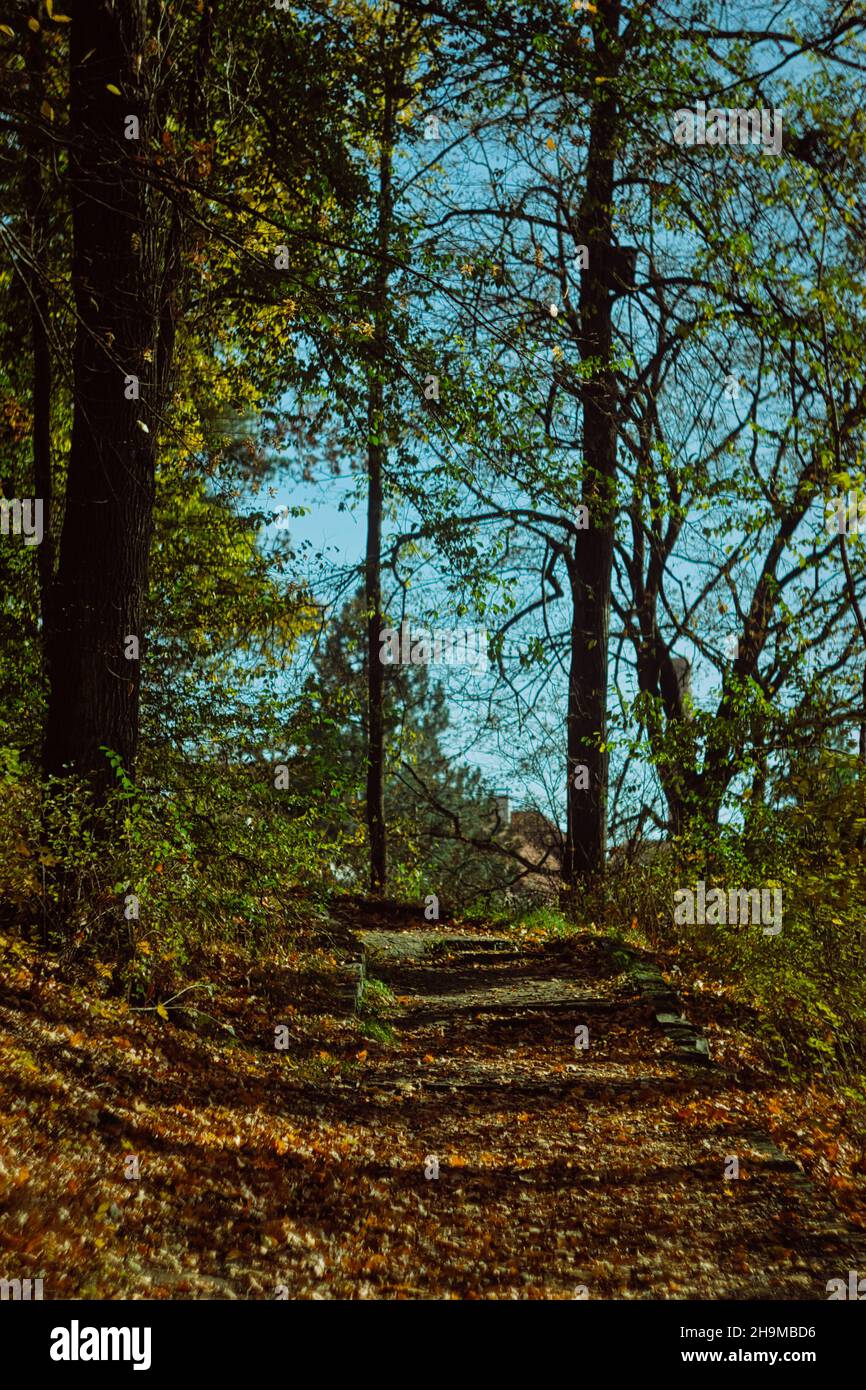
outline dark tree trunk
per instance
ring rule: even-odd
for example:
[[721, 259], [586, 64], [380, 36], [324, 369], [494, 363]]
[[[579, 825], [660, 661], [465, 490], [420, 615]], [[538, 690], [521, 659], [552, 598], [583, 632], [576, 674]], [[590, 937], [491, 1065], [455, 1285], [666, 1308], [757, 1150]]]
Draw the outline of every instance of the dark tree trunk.
[[[153, 385], [167, 377], [167, 364], [159, 361], [158, 230], [154, 197], [141, 173], [151, 145], [146, 83], [147, 41], [144, 0], [75, 0], [66, 6], [71, 14], [70, 161], [73, 249], [72, 279], [77, 319], [73, 364], [73, 419], [64, 519], [49, 631], [50, 693], [44, 756], [46, 772], [75, 771], [103, 790], [113, 778], [103, 748], [112, 749], [131, 773], [138, 741], [140, 662], [124, 655], [129, 637], [141, 640], [154, 500], [155, 447], [160, 401]], [[140, 119], [140, 139], [125, 140], [125, 117], [132, 113]], [[125, 387], [125, 377], [138, 377], [140, 400]]]
[[[611, 362], [612, 334], [612, 292], [615, 282], [612, 212], [617, 105], [612, 78], [616, 75], [620, 0], [603, 0], [594, 19], [597, 73], [609, 80], [599, 83], [590, 119], [586, 187], [580, 223], [588, 250], [588, 267], [582, 272], [580, 302], [580, 348], [583, 361], [592, 363], [592, 371], [581, 390], [583, 426], [584, 477], [582, 499], [589, 512], [589, 530], [578, 536], [569, 566], [573, 599], [567, 715], [567, 834], [562, 873], [567, 885], [603, 870], [605, 861], [609, 755], [606, 749], [609, 623], [615, 513], [617, 432], [617, 389]], [[581, 765], [587, 768], [587, 776], [574, 774]]]
[[[33, 418], [32, 441], [34, 469], [34, 494], [42, 503], [43, 540], [37, 548], [40, 604], [43, 632], [43, 661], [47, 669], [45, 635], [49, 627], [49, 608], [54, 565], [52, 522], [53, 496], [50, 453], [52, 373], [49, 333], [49, 300], [45, 279], [50, 233], [49, 202], [43, 174], [43, 150], [38, 135], [28, 141], [25, 170], [25, 193], [30, 233], [30, 265], [27, 272], [30, 301], [33, 372], [32, 410]], [[31, 95], [31, 118], [37, 130], [45, 95], [45, 65], [44, 38], [41, 31], [28, 31], [28, 67]]]
[[[368, 447], [368, 488], [365, 592], [368, 620], [368, 693], [366, 806], [370, 859], [370, 891], [381, 894], [386, 884], [386, 834], [384, 814], [384, 669], [380, 656], [380, 634], [383, 624], [381, 590], [381, 539], [383, 499], [381, 447], [370, 440]], [[368, 428], [372, 435], [377, 421], [381, 428], [381, 385], [371, 383], [368, 413]]]
[[388, 328], [388, 262], [392, 214], [393, 103], [389, 83], [385, 86], [380, 156], [376, 261], [372, 291], [372, 310], [375, 333], [368, 379], [368, 494], [365, 581], [365, 594], [368, 622], [368, 678], [366, 810], [370, 857], [370, 892], [382, 894], [387, 880], [386, 831], [384, 805], [385, 748], [384, 743], [384, 666], [381, 660], [380, 634], [383, 626], [381, 583], [381, 540], [384, 490], [383, 473], [387, 458], [384, 383]]

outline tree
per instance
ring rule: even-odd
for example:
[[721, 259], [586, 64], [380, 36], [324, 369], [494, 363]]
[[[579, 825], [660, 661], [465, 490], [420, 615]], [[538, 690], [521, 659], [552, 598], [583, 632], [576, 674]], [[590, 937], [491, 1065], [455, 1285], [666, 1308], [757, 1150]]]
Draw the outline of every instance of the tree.
[[73, 246], [72, 285], [76, 317], [73, 363], [73, 419], [58, 570], [50, 607], [47, 648], [50, 689], [44, 752], [45, 771], [58, 774], [73, 769], [104, 791], [112, 775], [103, 750], [109, 747], [131, 773], [138, 747], [142, 621], [153, 519], [156, 444], [171, 375], [175, 306], [166, 279], [164, 207], [145, 175], [156, 149], [154, 40], [144, 0], [73, 0], [70, 42], [70, 186]]
[[[476, 892], [505, 886], [514, 876], [515, 865], [490, 842], [492, 796], [481, 774], [456, 758], [447, 693], [426, 665], [381, 664], [376, 646], [374, 658], [383, 669], [383, 732], [386, 751], [385, 777], [393, 881], [399, 890], [416, 895], [434, 892], [453, 903], [470, 901]], [[342, 836], [344, 855], [360, 875], [364, 867], [359, 836], [362, 792], [365, 787], [367, 664], [366, 595], [360, 591], [330, 620], [317, 647], [292, 726], [296, 751], [290, 763], [290, 782], [299, 808], [318, 797], [323, 837], [333, 842]]]

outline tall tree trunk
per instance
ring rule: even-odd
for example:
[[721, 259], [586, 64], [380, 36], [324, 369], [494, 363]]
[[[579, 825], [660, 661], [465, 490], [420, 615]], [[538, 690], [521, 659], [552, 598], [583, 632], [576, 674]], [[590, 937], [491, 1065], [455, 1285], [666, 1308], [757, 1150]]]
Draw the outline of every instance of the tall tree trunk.
[[[32, 440], [35, 496], [42, 501], [43, 538], [37, 549], [40, 603], [43, 635], [43, 662], [47, 670], [45, 639], [49, 626], [49, 608], [54, 566], [53, 534], [52, 529], [53, 497], [50, 453], [52, 370], [49, 336], [49, 299], [46, 287], [47, 261], [50, 231], [48, 196], [43, 177], [43, 150], [37, 134], [28, 139], [25, 166], [25, 192], [30, 234], [30, 263], [27, 274], [30, 303], [33, 368], [32, 412], [33, 418]], [[34, 130], [38, 128], [45, 96], [45, 58], [43, 33], [39, 31], [28, 31], [28, 68], [31, 96], [31, 114]]]
[[589, 530], [578, 537], [569, 564], [573, 597], [567, 715], [567, 833], [562, 873], [567, 885], [603, 869], [605, 861], [609, 755], [606, 747], [608, 675], [608, 642], [615, 514], [617, 430], [616, 414], [617, 394], [612, 364], [613, 196], [617, 103], [612, 79], [617, 71], [620, 0], [600, 0], [593, 22], [597, 63], [596, 95], [590, 117], [586, 185], [581, 220], [588, 252], [588, 267], [582, 272], [580, 300], [581, 357], [592, 368], [581, 390], [584, 469], [582, 500], [589, 510]]
[[[160, 403], [153, 383], [166, 379], [166, 364], [159, 361], [158, 229], [155, 198], [140, 170], [152, 147], [146, 74], [148, 65], [145, 0], [74, 0], [65, 6], [72, 15], [70, 65], [70, 176], [73, 247], [72, 278], [77, 319], [73, 363], [73, 419], [64, 520], [49, 632], [50, 690], [44, 758], [47, 773], [72, 770], [89, 778], [100, 792], [113, 778], [103, 748], [112, 749], [131, 772], [138, 744], [140, 662], [129, 658], [132, 637], [141, 643], [155, 488], [155, 446]], [[125, 139], [126, 117], [138, 116], [140, 139]]]
[[376, 261], [372, 290], [372, 310], [374, 329], [372, 358], [368, 372], [368, 409], [367, 413], [368, 495], [365, 576], [365, 595], [368, 620], [368, 673], [366, 810], [370, 857], [370, 892], [383, 893], [387, 879], [386, 832], [384, 805], [384, 668], [380, 652], [383, 621], [381, 583], [381, 541], [384, 487], [383, 474], [387, 459], [384, 381], [388, 331], [388, 263], [393, 207], [392, 181], [394, 109], [390, 78], [386, 76], [380, 149]]
[[386, 835], [384, 811], [384, 667], [380, 657], [380, 634], [383, 625], [381, 586], [381, 538], [383, 503], [382, 462], [380, 445], [373, 443], [372, 437], [381, 421], [381, 384], [371, 380], [368, 405], [368, 485], [365, 587], [368, 627], [367, 754], [366, 805], [370, 862], [370, 890], [374, 893], [383, 892], [386, 882]]

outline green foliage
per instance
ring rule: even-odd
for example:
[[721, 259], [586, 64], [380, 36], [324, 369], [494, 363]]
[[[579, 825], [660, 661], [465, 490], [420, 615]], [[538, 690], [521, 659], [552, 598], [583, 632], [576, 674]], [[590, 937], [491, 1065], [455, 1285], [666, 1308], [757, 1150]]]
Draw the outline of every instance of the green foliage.
[[[772, 777], [772, 802], [753, 806], [744, 827], [693, 825], [688, 834], [647, 860], [621, 864], [600, 892], [594, 909], [677, 960], [688, 976], [714, 982], [743, 1009], [748, 1028], [763, 1038], [769, 1060], [801, 1076], [815, 1071], [866, 1079], [866, 944], [861, 910], [866, 883], [866, 777], [854, 757], [830, 751], [823, 753], [799, 753]], [[767, 936], [759, 925], [673, 923], [674, 891], [695, 886], [699, 879], [709, 888], [780, 888], [784, 907], [781, 933]]]
[[503, 900], [495, 896], [490, 901], [482, 900], [472, 905], [464, 915], [468, 921], [482, 921], [490, 924], [492, 928], [512, 932], [521, 937], [539, 940], [565, 938], [576, 930], [575, 920], [560, 909], [547, 905], [538, 905], [528, 901], [524, 903]]
[[362, 1002], [358, 1015], [358, 1027], [363, 1037], [387, 1045], [394, 1041], [395, 1034], [389, 1020], [395, 1008], [396, 1000], [394, 994], [384, 982], [373, 977], [366, 977]]

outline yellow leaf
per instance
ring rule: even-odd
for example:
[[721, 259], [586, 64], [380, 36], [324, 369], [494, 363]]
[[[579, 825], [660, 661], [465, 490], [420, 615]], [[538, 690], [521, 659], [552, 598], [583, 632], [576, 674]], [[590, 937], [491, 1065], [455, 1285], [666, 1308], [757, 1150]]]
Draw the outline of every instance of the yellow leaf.
[[46, 10], [49, 18], [58, 23], [66, 23], [71, 22], [70, 16], [53, 13], [53, 6], [54, 0], [46, 0]]
[[40, 27], [39, 22], [34, 18], [32, 17], [28, 19], [28, 26], [34, 33], [39, 31]]
[[118, 97], [122, 95], [121, 91], [116, 85], [112, 84], [106, 84], [106, 89], [110, 92]]
[[15, 35], [13, 29], [7, 25], [3, 24], [4, 25], [0, 25], [0, 31], [10, 37], [14, 37]]
[[156, 1007], [156, 1011], [159, 1017], [168, 1022], [169, 1017], [168, 1013], [164, 1005], [160, 1003]]
[[[53, 109], [47, 101], [43, 101], [40, 107], [40, 114], [47, 119], [53, 121], [54, 117]], [[46, 863], [46, 860], [44, 856], [40, 856], [40, 862]]]

